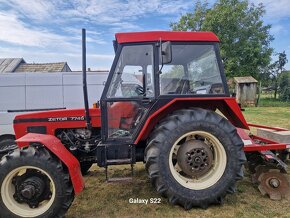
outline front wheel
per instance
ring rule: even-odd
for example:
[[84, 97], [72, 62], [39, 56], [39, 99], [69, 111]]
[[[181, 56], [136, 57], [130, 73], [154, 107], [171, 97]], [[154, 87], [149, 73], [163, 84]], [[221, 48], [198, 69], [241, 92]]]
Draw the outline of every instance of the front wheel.
[[17, 148], [17, 146], [14, 139], [12, 138], [5, 138], [7, 139], [2, 139], [0, 142], [0, 159], [6, 154], [10, 151]]
[[212, 204], [218, 204], [222, 202], [225, 194], [234, 192], [236, 180], [241, 179], [243, 175], [242, 165], [245, 160], [245, 156], [243, 150], [243, 143], [237, 133], [236, 129], [226, 119], [214, 112], [202, 109], [178, 110], [163, 120], [155, 129], [152, 134], [145, 152], [146, 168], [151, 182], [158, 192], [169, 199], [169, 203], [182, 205], [185, 209], [189, 209], [195, 206], [205, 208]]
[[1, 212], [0, 217], [62, 217], [70, 206], [74, 198], [74, 194], [69, 175], [63, 167], [61, 162], [52, 156], [48, 151], [43, 148], [38, 149], [31, 147], [24, 149], [18, 149], [11, 153], [3, 157], [0, 163], [0, 210]]

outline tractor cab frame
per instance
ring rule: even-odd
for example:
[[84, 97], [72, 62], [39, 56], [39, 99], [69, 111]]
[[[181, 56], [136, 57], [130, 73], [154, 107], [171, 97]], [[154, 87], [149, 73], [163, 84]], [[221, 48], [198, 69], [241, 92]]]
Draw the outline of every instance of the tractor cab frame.
[[[121, 141], [129, 143], [134, 143], [138, 136], [148, 117], [161, 107], [173, 99], [180, 98], [198, 98], [229, 97], [229, 92], [227, 86], [220, 56], [217, 42], [186, 42], [170, 41], [167, 53], [161, 52], [163, 43], [162, 37], [154, 42], [144, 42], [134, 43], [130, 42], [118, 44], [115, 58], [106, 84], [101, 98], [102, 126], [102, 141], [105, 142]], [[115, 111], [132, 112], [125, 117]], [[171, 60], [166, 63], [162, 63], [162, 59], [168, 59], [167, 56], [172, 56]]]
[[[180, 108], [200, 107], [213, 110], [220, 108], [222, 112], [227, 99], [232, 108], [224, 113], [236, 121], [237, 126], [247, 128], [246, 123], [238, 109], [234, 109], [234, 100], [230, 98], [219, 50], [218, 39], [210, 33], [154, 32], [146, 33], [122, 33], [116, 34], [115, 50], [116, 54], [100, 102], [102, 121], [101, 135], [102, 140], [97, 149], [97, 160], [99, 166], [106, 166], [112, 163], [116, 164], [116, 160], [127, 160], [127, 163], [133, 163], [144, 160], [144, 149], [146, 145], [146, 140], [153, 127], [170, 112]], [[191, 38], [186, 41], [186, 37]]]

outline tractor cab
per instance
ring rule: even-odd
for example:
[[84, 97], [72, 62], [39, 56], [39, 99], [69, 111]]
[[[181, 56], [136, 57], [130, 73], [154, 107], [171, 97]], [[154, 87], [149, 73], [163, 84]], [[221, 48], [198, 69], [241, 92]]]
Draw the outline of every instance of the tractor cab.
[[178, 98], [225, 97], [229, 95], [218, 49], [218, 38], [212, 33], [201, 32], [197, 33], [189, 32], [146, 32], [144, 33], [122, 33], [116, 34], [116, 54], [101, 100], [102, 122], [102, 137], [103, 141], [116, 141], [117, 139], [128, 143], [134, 143], [146, 121], [148, 117], [164, 104], [173, 99]]

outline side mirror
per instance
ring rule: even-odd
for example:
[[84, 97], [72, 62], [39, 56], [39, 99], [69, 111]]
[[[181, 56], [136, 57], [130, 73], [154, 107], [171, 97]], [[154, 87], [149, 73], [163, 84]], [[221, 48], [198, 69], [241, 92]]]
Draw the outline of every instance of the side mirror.
[[172, 49], [171, 42], [169, 41], [165, 41], [167, 42], [162, 43], [161, 47], [162, 49], [161, 53], [162, 57], [161, 59], [162, 61], [162, 65], [165, 64], [167, 64], [171, 62], [172, 60]]

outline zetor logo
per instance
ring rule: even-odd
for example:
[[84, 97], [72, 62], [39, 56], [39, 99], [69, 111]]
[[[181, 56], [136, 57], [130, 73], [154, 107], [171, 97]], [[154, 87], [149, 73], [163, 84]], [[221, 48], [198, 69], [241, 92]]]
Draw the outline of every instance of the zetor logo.
[[62, 117], [52, 118], [48, 118], [48, 122], [56, 122], [71, 121], [81, 121], [85, 120], [84, 116], [81, 116], [77, 117]]

